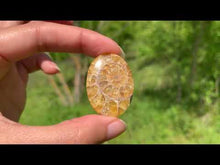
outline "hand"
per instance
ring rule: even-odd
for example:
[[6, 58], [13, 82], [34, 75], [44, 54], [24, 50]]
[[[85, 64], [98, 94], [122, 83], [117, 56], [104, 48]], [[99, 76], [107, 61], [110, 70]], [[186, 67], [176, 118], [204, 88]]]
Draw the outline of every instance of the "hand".
[[0, 143], [26, 144], [41, 143], [88, 143], [101, 143], [115, 137], [125, 131], [125, 124], [120, 120], [116, 118], [97, 115], [90, 115], [65, 121], [55, 125], [47, 126], [28, 126], [17, 123], [25, 105], [26, 95], [26, 89], [28, 78], [28, 74], [40, 69], [47, 74], [56, 74], [58, 71], [57, 66], [44, 52], [69, 52], [82, 53], [94, 57], [103, 53], [113, 53], [120, 54], [122, 49], [112, 40], [102, 35], [90, 30], [67, 25], [72, 23], [68, 21], [47, 22], [45, 21], [0, 21]]

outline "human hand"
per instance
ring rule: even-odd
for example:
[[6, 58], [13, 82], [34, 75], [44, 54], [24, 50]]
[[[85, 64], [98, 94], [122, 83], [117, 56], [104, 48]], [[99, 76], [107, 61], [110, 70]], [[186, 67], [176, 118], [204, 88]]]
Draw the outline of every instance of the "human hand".
[[113, 138], [122, 133], [125, 129], [125, 124], [120, 120], [116, 118], [97, 115], [90, 115], [65, 121], [55, 125], [49, 126], [28, 126], [17, 123], [25, 105], [26, 95], [26, 88], [28, 80], [28, 74], [40, 69], [47, 74], [55, 74], [59, 72], [57, 65], [43, 52], [69, 52], [82, 53], [94, 57], [103, 53], [113, 53], [120, 54], [121, 52], [120, 47], [112, 40], [104, 36], [93, 31], [73, 26], [63, 25], [64, 24], [72, 24], [68, 21], [47, 22], [43, 21], [30, 21], [26, 22], [22, 21], [0, 21], [0, 106], [0, 143], [19, 143], [28, 144], [38, 143], [36, 144], [45, 143], [100, 143]]

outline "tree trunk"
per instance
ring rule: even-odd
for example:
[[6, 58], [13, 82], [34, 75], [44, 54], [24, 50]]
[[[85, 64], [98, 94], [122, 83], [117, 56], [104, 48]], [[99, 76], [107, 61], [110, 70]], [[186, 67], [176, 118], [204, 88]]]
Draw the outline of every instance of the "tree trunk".
[[82, 92], [85, 88], [86, 81], [86, 77], [89, 65], [88, 67], [88, 59], [86, 58], [84, 58], [82, 66], [81, 75], [81, 90]]
[[58, 97], [59, 97], [59, 99], [63, 105], [67, 106], [68, 104], [67, 100], [65, 98], [57, 85], [53, 77], [54, 76], [48, 76], [49, 83], [50, 83]]
[[[205, 26], [205, 22], [200, 22], [200, 25], [198, 35], [197, 33], [196, 37], [192, 50], [192, 58], [191, 69], [190, 82], [189, 80], [190, 87], [193, 87], [194, 82], [196, 79], [197, 63], [197, 55], [199, 48], [203, 35], [204, 28]], [[194, 25], [195, 30], [196, 28], [196, 24], [195, 26], [196, 22]]]
[[182, 24], [183, 23], [174, 21], [173, 24], [173, 32], [174, 30], [173, 36], [173, 40], [175, 45], [174, 45], [176, 50], [176, 52], [175, 50], [177, 64], [176, 65], [176, 76], [177, 86], [176, 101], [178, 103], [180, 103], [182, 98], [182, 90], [181, 75], [182, 74], [181, 71], [181, 56], [180, 52], [178, 48], [179, 48], [178, 41], [178, 37], [176, 36], [179, 29], [179, 27], [180, 29]]
[[105, 21], [99, 21], [99, 24], [98, 24], [96, 29], [99, 33], [105, 23]]
[[220, 76], [218, 76], [215, 82], [215, 91], [217, 98], [219, 95], [219, 88], [220, 80]]
[[181, 73], [179, 67], [177, 70], [177, 84], [178, 82], [177, 87], [177, 99], [176, 97], [177, 103], [180, 103], [182, 98], [182, 88], [181, 77]]
[[72, 55], [71, 58], [74, 64], [75, 68], [75, 73], [74, 80], [73, 85], [74, 83], [74, 88], [73, 95], [75, 103], [79, 103], [80, 102], [81, 90], [80, 91], [81, 87], [81, 63], [80, 56], [76, 55]]
[[61, 83], [63, 88], [63, 90], [65, 94], [68, 99], [69, 105], [72, 105], [73, 103], [73, 98], [71, 92], [71, 91], [68, 86], [62, 73], [60, 73], [56, 74], [56, 75]]

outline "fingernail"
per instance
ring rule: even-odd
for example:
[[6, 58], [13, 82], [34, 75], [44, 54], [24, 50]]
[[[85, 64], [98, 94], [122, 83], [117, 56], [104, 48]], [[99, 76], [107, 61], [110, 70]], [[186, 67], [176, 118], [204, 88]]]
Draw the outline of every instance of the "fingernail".
[[57, 65], [55, 66], [56, 70], [60, 72], [61, 70]]
[[119, 47], [121, 51], [120, 57], [121, 56], [123, 58], [125, 58], [125, 54], [122, 48], [119, 46]]
[[113, 138], [119, 135], [125, 131], [126, 130], [126, 126], [125, 122], [119, 119], [119, 120], [113, 122], [108, 125], [107, 132], [107, 138], [108, 140]]
[[48, 62], [50, 63], [50, 67], [54, 68], [58, 71], [60, 72], [61, 70], [57, 65], [57, 64], [53, 62]]

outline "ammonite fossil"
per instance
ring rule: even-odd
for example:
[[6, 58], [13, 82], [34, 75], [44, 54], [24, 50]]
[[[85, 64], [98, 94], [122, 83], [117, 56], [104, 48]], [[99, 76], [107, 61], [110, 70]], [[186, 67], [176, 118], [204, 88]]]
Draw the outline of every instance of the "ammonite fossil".
[[92, 107], [98, 114], [117, 117], [125, 112], [130, 104], [132, 97], [134, 88], [134, 84], [131, 71], [128, 66], [124, 59], [118, 55], [114, 54], [110, 54], [108, 55], [100, 55], [94, 59], [90, 66], [88, 71], [87, 78], [86, 86], [88, 98]]

